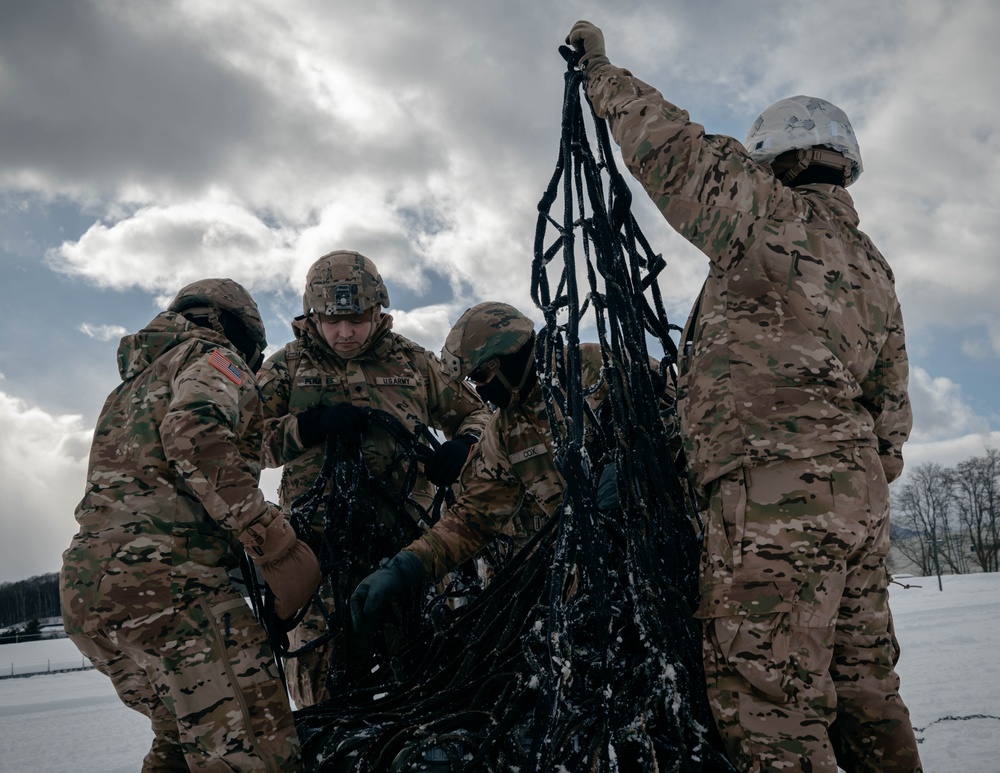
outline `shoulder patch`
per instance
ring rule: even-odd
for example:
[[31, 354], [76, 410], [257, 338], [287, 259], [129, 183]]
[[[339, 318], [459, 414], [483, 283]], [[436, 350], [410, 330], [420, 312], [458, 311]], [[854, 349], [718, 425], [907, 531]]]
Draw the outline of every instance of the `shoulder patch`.
[[245, 372], [234, 364], [217, 349], [212, 351], [209, 357], [209, 363], [221, 372], [236, 385], [241, 385], [246, 377]]

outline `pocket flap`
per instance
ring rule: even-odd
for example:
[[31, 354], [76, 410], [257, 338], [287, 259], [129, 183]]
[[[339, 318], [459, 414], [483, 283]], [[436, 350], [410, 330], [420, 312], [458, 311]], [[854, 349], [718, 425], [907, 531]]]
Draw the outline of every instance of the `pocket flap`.
[[797, 592], [797, 585], [792, 581], [781, 582], [770, 580], [749, 580], [741, 582], [716, 584], [703, 591], [696, 618], [703, 619], [732, 616], [767, 616], [791, 611]]

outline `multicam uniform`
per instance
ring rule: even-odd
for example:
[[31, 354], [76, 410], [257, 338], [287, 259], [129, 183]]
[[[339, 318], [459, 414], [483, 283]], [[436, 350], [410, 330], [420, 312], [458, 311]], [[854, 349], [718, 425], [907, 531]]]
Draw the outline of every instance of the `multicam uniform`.
[[[311, 316], [297, 318], [293, 323], [295, 340], [269, 358], [259, 377], [265, 399], [265, 465], [284, 466], [280, 489], [280, 503], [285, 510], [310, 487], [323, 466], [324, 444], [303, 448], [295, 416], [311, 406], [343, 402], [387, 411], [412, 430], [419, 421], [443, 431], [449, 438], [466, 433], [481, 434], [490, 413], [469, 385], [445, 375], [436, 356], [392, 330], [392, 315], [383, 315], [367, 349], [349, 360], [339, 356], [324, 342]], [[331, 659], [337, 654], [333, 642], [287, 661], [289, 689], [298, 706], [313, 705], [329, 696], [325, 683]], [[373, 427], [365, 432], [362, 450], [371, 475], [379, 476], [387, 469], [395, 454], [395, 441], [381, 429]], [[379, 559], [400, 549], [404, 544], [374, 544], [368, 556], [354, 556], [359, 573], [344, 579], [344, 585], [336, 591], [346, 601], [358, 583], [376, 566]], [[290, 632], [290, 645], [294, 649], [326, 632], [322, 615], [313, 608], [299, 627]], [[433, 501], [433, 488], [419, 475], [411, 495], [426, 508]], [[397, 512], [390, 502], [377, 502], [379, 516], [386, 526], [396, 526]], [[416, 523], [398, 525], [415, 537], [420, 533]], [[396, 491], [403, 488], [394, 471], [393, 483]], [[327, 603], [333, 608], [332, 591]]]
[[143, 330], [122, 340], [118, 354], [122, 383], [107, 399], [94, 435], [86, 494], [75, 512], [81, 528], [65, 553], [61, 579], [61, 598], [65, 629], [73, 641], [113, 683], [123, 703], [151, 718], [155, 741], [142, 766], [144, 771], [209, 770], [298, 770], [299, 747], [288, 701], [264, 633], [242, 597], [232, 586], [227, 572], [238, 566], [243, 549], [236, 537], [252, 526], [263, 527], [282, 514], [265, 501], [258, 486], [262, 417], [254, 376], [220, 333], [196, 326], [174, 312], [163, 312]]
[[859, 226], [851, 197], [842, 187], [818, 184], [788, 189], [731, 138], [709, 135], [657, 91], [620, 68], [598, 63], [588, 75], [587, 93], [598, 115], [607, 118], [626, 162], [671, 225], [710, 258], [709, 276], [685, 332], [686, 350], [680, 368], [679, 407], [692, 472], [710, 499], [701, 587], [710, 701], [733, 760], [744, 770], [801, 769], [835, 772], [838, 764], [850, 770], [919, 771], [913, 733], [894, 670], [898, 649], [887, 604], [888, 489], [902, 469], [901, 449], [911, 425], [903, 326], [890, 267]]
[[[556, 467], [552, 454], [552, 436], [541, 388], [536, 384], [523, 401], [512, 401], [509, 406], [494, 413], [462, 474], [460, 493], [455, 504], [448, 508], [436, 524], [406, 548], [419, 557], [429, 577], [438, 579], [474, 555], [502, 532], [516, 534], [519, 545], [525, 543], [543, 523], [556, 512], [562, 502], [564, 482]], [[581, 344], [580, 349], [583, 386], [588, 390], [601, 382], [601, 350], [597, 344]], [[603, 385], [589, 394], [587, 399], [594, 410], [608, 392]]]

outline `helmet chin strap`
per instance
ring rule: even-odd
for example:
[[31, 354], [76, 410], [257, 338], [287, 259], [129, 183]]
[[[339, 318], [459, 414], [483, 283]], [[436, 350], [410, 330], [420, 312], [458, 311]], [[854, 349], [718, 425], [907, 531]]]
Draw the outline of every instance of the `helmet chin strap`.
[[781, 168], [782, 164], [777, 165], [772, 162], [771, 166], [777, 177], [786, 185], [792, 182], [812, 164], [834, 168], [843, 173], [845, 186], [850, 179], [851, 161], [838, 152], [818, 147], [797, 150], [794, 158], [786, 170]]
[[502, 367], [496, 369], [494, 377], [499, 380], [510, 396], [508, 403], [513, 402], [520, 402], [522, 397], [522, 392], [529, 380], [529, 376], [534, 372], [534, 358], [530, 356], [525, 364], [520, 378], [516, 387], [511, 385], [510, 381], [504, 375]]
[[360, 346], [346, 351], [335, 351], [336, 356], [344, 360], [350, 360], [358, 356], [365, 350], [365, 345]]

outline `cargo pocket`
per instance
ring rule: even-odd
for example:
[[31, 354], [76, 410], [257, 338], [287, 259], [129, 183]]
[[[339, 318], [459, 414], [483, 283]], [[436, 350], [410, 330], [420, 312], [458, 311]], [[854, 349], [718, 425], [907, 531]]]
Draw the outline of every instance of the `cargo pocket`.
[[794, 693], [794, 666], [790, 660], [791, 632], [791, 615], [796, 595], [795, 584], [770, 581], [749, 581], [715, 586], [703, 597], [696, 616], [705, 621], [705, 642], [710, 660], [706, 662], [711, 678], [722, 684], [730, 682], [730, 688], [742, 693], [741, 685], [746, 685], [755, 694], [773, 703], [785, 703]]
[[222, 593], [214, 596], [186, 600], [187, 619], [193, 634], [178, 640], [191, 646], [171, 679], [172, 692], [175, 697], [177, 721], [183, 742], [199, 749], [200, 754], [225, 760], [235, 770], [250, 769], [250, 760], [266, 761], [287, 757], [292, 753], [294, 729], [283, 685], [276, 675], [271, 652], [262, 628], [254, 619], [245, 601], [234, 594]]
[[708, 493], [709, 502], [705, 516], [705, 539], [702, 551], [702, 593], [707, 592], [707, 587], [733, 575], [742, 564], [742, 547], [746, 526], [747, 493], [744, 470], [740, 468], [721, 477]]
[[263, 629], [253, 618], [251, 611], [242, 597], [228, 600], [207, 607], [209, 625], [214, 631], [216, 640], [220, 642], [223, 650], [222, 655], [234, 687], [243, 690], [250, 688], [250, 692], [256, 692], [254, 685], [275, 678], [272, 654]]
[[194, 601], [199, 626], [209, 641], [210, 652], [191, 676], [199, 678], [186, 701], [189, 712], [177, 718], [187, 731], [187, 738], [210, 753], [224, 758], [243, 759], [244, 753], [267, 760], [269, 754], [263, 744], [276, 737], [281, 719], [289, 715], [283, 685], [276, 677], [271, 652], [262, 627], [254, 620], [250, 609], [242, 598], [224, 598], [220, 601], [200, 599]]

